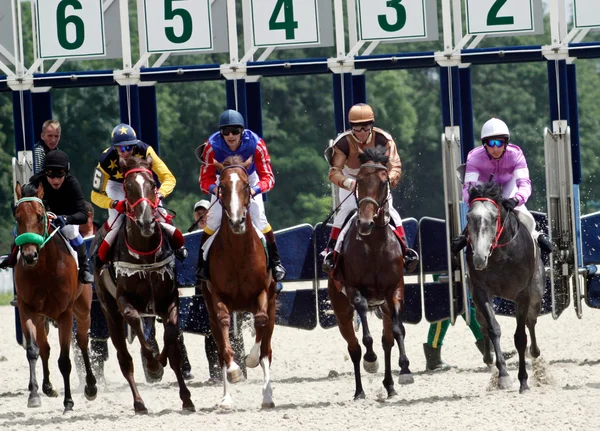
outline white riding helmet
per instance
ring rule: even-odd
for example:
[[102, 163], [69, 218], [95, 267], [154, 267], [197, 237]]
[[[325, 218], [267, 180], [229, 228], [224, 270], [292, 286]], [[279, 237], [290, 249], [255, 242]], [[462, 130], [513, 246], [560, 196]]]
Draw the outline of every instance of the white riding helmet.
[[497, 118], [492, 118], [483, 125], [481, 132], [481, 140], [491, 137], [498, 137], [502, 136], [508, 139], [510, 138], [510, 133], [508, 128], [505, 122]]

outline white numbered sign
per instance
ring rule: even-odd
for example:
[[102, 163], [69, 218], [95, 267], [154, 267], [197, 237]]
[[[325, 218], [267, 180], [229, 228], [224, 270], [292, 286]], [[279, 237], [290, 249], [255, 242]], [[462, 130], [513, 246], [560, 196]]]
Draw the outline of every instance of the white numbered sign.
[[600, 5], [598, 0], [574, 0], [574, 23], [575, 27], [579, 28], [600, 27]]
[[273, 46], [319, 44], [319, 40], [317, 0], [250, 0], [252, 18], [253, 46]]
[[534, 4], [533, 0], [466, 0], [466, 8], [468, 33], [475, 34], [516, 33], [530, 31], [534, 31]]
[[[424, 38], [427, 37], [426, 27], [426, 0], [357, 0], [357, 12], [359, 23], [359, 36], [361, 40], [410, 39]], [[434, 9], [431, 13], [437, 13]]]
[[210, 0], [144, 0], [145, 39], [147, 52], [164, 52], [210, 50], [213, 48], [211, 13]]
[[37, 33], [40, 58], [51, 58], [101, 56], [105, 55], [103, 12], [103, 5], [102, 0], [37, 0]]

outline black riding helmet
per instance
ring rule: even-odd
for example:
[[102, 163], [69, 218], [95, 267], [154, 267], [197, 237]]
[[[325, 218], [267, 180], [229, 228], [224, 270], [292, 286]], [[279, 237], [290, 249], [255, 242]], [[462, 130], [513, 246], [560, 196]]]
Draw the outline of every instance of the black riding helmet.
[[46, 156], [43, 165], [43, 170], [48, 170], [63, 169], [68, 173], [70, 170], [70, 163], [68, 155], [64, 152], [60, 150], [56, 149], [49, 152]]

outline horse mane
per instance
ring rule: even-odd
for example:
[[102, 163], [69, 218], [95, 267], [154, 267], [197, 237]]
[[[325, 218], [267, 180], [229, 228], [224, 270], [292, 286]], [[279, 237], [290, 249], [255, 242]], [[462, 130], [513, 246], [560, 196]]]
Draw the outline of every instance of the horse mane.
[[469, 202], [477, 198], [488, 198], [499, 204], [502, 202], [502, 189], [501, 185], [493, 181], [489, 181], [485, 183], [478, 184], [469, 188]]
[[29, 183], [24, 185], [21, 189], [21, 196], [24, 197], [37, 197], [37, 188], [33, 183]]
[[384, 165], [387, 165], [389, 161], [389, 155], [386, 154], [386, 148], [380, 147], [373, 148], [369, 148], [365, 149], [363, 153], [359, 155], [359, 159], [362, 165], [367, 162], [371, 161], [375, 163], [380, 163]]
[[236, 156], [230, 156], [225, 159], [222, 165], [225, 167], [228, 166], [241, 165], [244, 163], [244, 159], [240, 156], [238, 155], [234, 155]]

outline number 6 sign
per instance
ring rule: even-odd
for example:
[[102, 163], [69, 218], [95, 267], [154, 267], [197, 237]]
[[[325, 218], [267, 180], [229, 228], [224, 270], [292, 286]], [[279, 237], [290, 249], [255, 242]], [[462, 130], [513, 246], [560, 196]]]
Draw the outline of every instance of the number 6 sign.
[[103, 12], [103, 0], [38, 0], [36, 4], [37, 20], [37, 30], [39, 53], [39, 58], [48, 58], [101, 56], [105, 55]]

